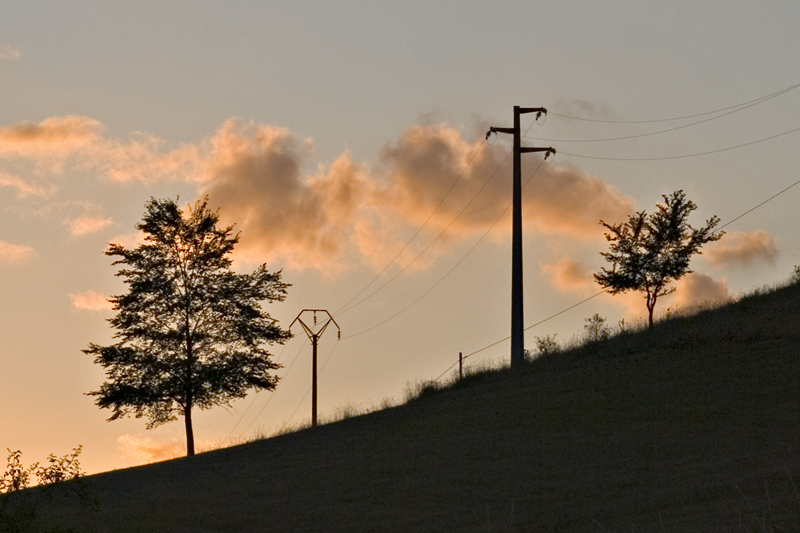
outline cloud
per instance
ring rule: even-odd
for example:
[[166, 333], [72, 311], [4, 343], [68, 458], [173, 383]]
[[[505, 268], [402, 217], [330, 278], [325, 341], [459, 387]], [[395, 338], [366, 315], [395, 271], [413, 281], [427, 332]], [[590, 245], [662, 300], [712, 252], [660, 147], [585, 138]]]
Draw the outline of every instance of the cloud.
[[173, 148], [164, 140], [152, 135], [137, 132], [129, 139], [106, 139], [87, 154], [87, 164], [103, 171], [112, 181], [152, 183], [165, 180], [193, 182], [201, 180], [206, 148], [201, 143], [196, 145], [183, 143]]
[[[675, 292], [668, 295], [659, 297], [655, 309], [655, 315], [656, 319], [665, 315], [668, 310], [672, 312], [691, 311], [699, 307], [713, 307], [733, 300], [734, 296], [730, 293], [728, 279], [715, 280], [709, 275], [697, 273], [690, 273], [670, 285], [675, 288]], [[602, 297], [607, 301], [621, 307], [625, 310], [625, 320], [647, 320], [647, 313], [644, 292], [630, 291], [625, 293], [607, 294]]]
[[559, 100], [555, 106], [559, 113], [574, 116], [585, 118], [591, 118], [603, 120], [609, 120], [614, 118], [616, 114], [611, 106], [606, 103], [596, 103], [581, 99], [574, 99], [572, 100]]
[[675, 284], [676, 292], [670, 297], [670, 306], [676, 308], [682, 308], [704, 304], [716, 304], [726, 302], [731, 300], [732, 296], [730, 292], [727, 279], [717, 281], [705, 274], [695, 273], [691, 273], [678, 280]]
[[71, 115], [50, 117], [38, 123], [22, 122], [0, 127], [0, 157], [23, 159], [33, 163], [37, 170], [60, 174], [67, 165], [75, 169], [97, 171], [112, 181], [123, 182], [136, 181], [150, 183], [163, 180], [194, 181], [200, 179], [206, 146], [201, 143], [172, 145], [153, 135], [136, 132], [127, 139], [108, 137], [104, 126], [97, 120], [82, 116]]
[[75, 236], [79, 236], [97, 232], [113, 222], [112, 218], [104, 218], [88, 216], [85, 216], [66, 221], [66, 223], [69, 228], [71, 234]]
[[[144, 464], [177, 458], [186, 455], [186, 444], [182, 439], [174, 438], [164, 441], [157, 441], [139, 434], [122, 434], [117, 439], [117, 445], [124, 459], [134, 465]], [[211, 449], [214, 443], [208, 441], [196, 441], [196, 449], [199, 451]]]
[[[511, 203], [510, 162], [506, 157], [508, 151], [499, 145], [484, 145], [467, 168], [470, 156], [479, 148], [479, 142], [464, 141], [459, 131], [444, 124], [409, 127], [398, 140], [385, 146], [381, 154], [392, 184], [388, 191], [391, 203], [387, 205], [413, 223], [422, 223], [452, 186], [450, 194], [428, 223], [433, 230], [441, 230], [449, 226], [448, 232], [457, 236], [482, 234]], [[599, 223], [600, 218], [611, 220], [623, 219], [634, 210], [634, 201], [600, 179], [565, 165], [541, 164], [541, 156], [528, 154], [522, 169], [524, 182], [533, 175], [523, 193], [523, 219], [527, 226], [541, 233], [567, 235], [578, 238], [592, 238], [601, 234]], [[466, 166], [458, 185], [452, 187]], [[469, 208], [459, 215], [462, 209], [471, 202]]]
[[175, 438], [168, 441], [156, 441], [148, 437], [140, 435], [122, 434], [117, 439], [117, 444], [123, 456], [123, 458], [133, 464], [143, 464], [172, 459], [179, 457], [185, 453], [185, 444], [179, 439]]
[[83, 149], [90, 147], [100, 139], [104, 128], [99, 121], [84, 116], [68, 116], [47, 118], [38, 123], [24, 122], [0, 127], [0, 155], [33, 158], [62, 158]]
[[73, 308], [78, 310], [99, 311], [103, 311], [112, 309], [112, 305], [104, 295], [92, 290], [88, 290], [83, 292], [69, 294]]
[[369, 210], [369, 194], [373, 188], [363, 168], [351, 160], [350, 154], [344, 154], [328, 166], [322, 166], [314, 176], [304, 176], [301, 169], [312, 148], [310, 141], [296, 138], [287, 129], [228, 120], [211, 140], [213, 151], [206, 168], [206, 179], [201, 188], [202, 194], [208, 194], [212, 203], [220, 207], [224, 220], [237, 222], [237, 229], [243, 231], [238, 256], [254, 261], [285, 260], [288, 266], [300, 268], [337, 269], [341, 267], [346, 247], [352, 240], [354, 225], [362, 210]]
[[779, 254], [774, 238], [770, 233], [764, 230], [757, 230], [749, 232], [734, 232], [726, 234], [721, 240], [709, 244], [703, 252], [706, 259], [709, 263], [715, 266], [731, 265], [736, 266], [746, 266], [761, 261], [769, 263], [773, 263]]
[[23, 198], [31, 196], [37, 196], [42, 197], [47, 196], [55, 192], [56, 188], [52, 185], [47, 187], [38, 185], [31, 184], [16, 176], [0, 171], [0, 187], [9, 187], [16, 190], [18, 198]]
[[140, 245], [145, 243], [145, 234], [140, 231], [128, 234], [121, 234], [114, 237], [107, 242], [110, 244], [118, 244], [126, 248], [131, 249], [138, 247]]
[[[23, 158], [42, 172], [61, 173], [66, 168], [96, 172], [116, 182], [175, 180], [197, 183], [199, 196], [208, 195], [212, 205], [220, 208], [224, 223], [236, 223], [242, 235], [236, 258], [254, 262], [279, 262], [290, 268], [311, 268], [332, 273], [360, 261], [378, 268], [393, 258], [405, 243], [399, 236], [410, 235], [424, 225], [419, 237], [399, 260], [404, 266], [438, 235], [443, 237], [415, 266], [420, 269], [453, 246], [483, 235], [507, 209], [511, 198], [509, 148], [465, 139], [459, 130], [445, 124], [412, 125], [383, 147], [375, 168], [355, 160], [349, 151], [309, 173], [307, 169], [313, 149], [312, 141], [296, 136], [286, 129], [232, 119], [225, 122], [214, 135], [197, 143], [175, 145], [151, 135], [137, 132], [125, 139], [109, 137], [102, 123], [88, 117], [66, 116], [0, 127], [0, 161]], [[526, 180], [533, 175], [523, 194], [523, 213], [526, 231], [584, 239], [602, 236], [598, 220], [622, 220], [634, 210], [634, 201], [605, 182], [567, 165], [541, 165], [541, 155], [527, 154], [523, 171]], [[73, 234], [85, 234], [111, 223], [109, 219], [95, 216], [69, 220]], [[19, 195], [40, 194], [42, 190], [6, 174], [0, 185], [13, 187]], [[495, 227], [494, 236], [508, 235], [506, 223]]]
[[6, 45], [2, 45], [4, 46], [0, 46], [0, 60], [9, 60], [18, 59], [22, 56], [19, 50], [13, 47]]
[[[441, 243], [451, 244], [483, 234], [509, 206], [511, 193], [506, 150], [464, 140], [460, 131], [444, 124], [408, 127], [396, 140], [383, 146], [377, 169], [358, 162], [347, 152], [310, 175], [302, 171], [312, 151], [311, 140], [298, 138], [284, 128], [228, 120], [210, 140], [199, 188], [221, 211], [224, 221], [235, 222], [242, 233], [239, 256], [252, 261], [285, 261], [288, 267], [336, 271], [355, 258], [378, 267], [394, 257], [403, 245], [395, 236], [409, 233], [425, 224], [422, 236], [401, 260], [407, 261], [435, 237], [446, 231]], [[601, 180], [567, 166], [543, 165], [524, 193], [524, 217], [529, 230], [578, 238], [600, 237], [599, 219], [621, 220], [634, 210], [634, 202]], [[540, 160], [532, 159], [526, 172], [529, 177]], [[448, 246], [437, 246], [438, 254]], [[496, 231], [507, 234], [506, 227]]]
[[18, 263], [23, 262], [29, 258], [33, 254], [34, 250], [33, 248], [25, 245], [17, 245], [0, 240], [0, 263]]
[[562, 291], [569, 292], [584, 292], [588, 289], [599, 289], [593, 278], [593, 272], [584, 264], [564, 256], [554, 264], [546, 265], [542, 265], [542, 272], [548, 277], [555, 287]]

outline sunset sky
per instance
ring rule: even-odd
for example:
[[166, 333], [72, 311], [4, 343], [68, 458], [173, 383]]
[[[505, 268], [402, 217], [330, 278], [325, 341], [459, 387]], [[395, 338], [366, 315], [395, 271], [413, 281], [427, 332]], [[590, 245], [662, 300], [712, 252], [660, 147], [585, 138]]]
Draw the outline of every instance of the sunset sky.
[[[788, 190], [742, 218], [733, 220], [800, 180], [800, 42], [798, 1], [676, 1], [667, 3], [566, 1], [242, 2], [37, 2], [13, 0], [3, 3], [0, 36], [0, 451], [21, 449], [27, 463], [83, 445], [82, 464], [91, 473], [183, 454], [183, 424], [179, 421], [148, 431], [137, 418], [113, 422], [84, 394], [101, 386], [103, 373], [82, 350], [90, 343], [112, 343], [108, 297], [125, 290], [104, 252], [109, 242], [136, 246], [136, 227], [148, 198], [178, 198], [184, 205], [203, 197], [242, 232], [234, 265], [243, 272], [264, 261], [292, 284], [287, 301], [266, 308], [286, 328], [303, 308], [328, 309], [342, 328], [341, 342], [331, 329], [321, 339], [320, 411], [324, 416], [347, 404], [364, 407], [402, 396], [406, 383], [439, 377], [458, 357], [497, 343], [467, 360], [473, 365], [508, 358], [510, 326], [510, 249], [511, 139], [503, 135], [483, 140], [489, 126], [511, 127], [513, 105], [548, 108], [548, 117], [523, 116], [524, 145], [556, 147], [557, 157], [542, 164], [538, 154], [523, 154], [525, 245], [525, 323], [530, 326], [599, 292], [591, 276], [605, 264], [599, 253], [608, 249], [599, 221], [620, 222], [636, 210], [652, 211], [661, 196], [682, 188], [699, 207], [690, 221], [697, 226], [717, 214], [728, 234], [691, 263], [694, 271], [656, 311], [731, 297], [787, 279], [800, 260], [800, 186]], [[283, 367], [278, 388], [195, 416], [195, 436], [201, 448], [310, 417], [311, 349], [299, 328], [293, 341], [273, 349]], [[536, 337], [554, 333], [561, 342], [581, 333], [585, 318], [599, 312], [612, 326], [644, 315], [641, 296], [602, 295], [527, 331], [526, 346], [533, 349]]]

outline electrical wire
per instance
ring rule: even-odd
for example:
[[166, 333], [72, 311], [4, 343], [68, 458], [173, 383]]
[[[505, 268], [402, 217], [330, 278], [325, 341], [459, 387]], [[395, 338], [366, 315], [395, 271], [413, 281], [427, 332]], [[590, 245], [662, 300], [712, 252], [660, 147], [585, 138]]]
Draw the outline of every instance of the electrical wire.
[[[250, 402], [236, 423], [224, 439], [226, 440], [231, 437], [235, 430], [238, 426], [243, 420], [255, 402], [259, 394], [257, 393], [253, 395], [253, 396]], [[275, 359], [276, 362], [280, 361], [286, 349], [287, 344], [283, 344], [280, 352]]]
[[591, 139], [553, 139], [533, 137], [527, 137], [529, 138], [541, 141], [554, 142], [587, 143], [588, 142], [601, 142], [626, 140], [656, 135], [670, 132], [691, 127], [719, 119], [724, 117], [744, 110], [767, 101], [764, 99], [719, 115], [708, 118], [687, 124], [657, 131], [632, 135], [609, 138]]
[[340, 314], [348, 311], [367, 300], [373, 296], [384, 288], [397, 278], [410, 267], [436, 243], [452, 226], [477, 198], [480, 194], [488, 185], [497, 174], [511, 154], [509, 152], [498, 167], [489, 177], [475, 194], [442, 231], [420, 252], [407, 264], [400, 270], [391, 277], [383, 284], [363, 298], [348, 308], [343, 310]]
[[[800, 184], [800, 179], [760, 203], [737, 216], [718, 228], [720, 230], [726, 227], [752, 212], [796, 186]], [[608, 291], [603, 290], [550, 316], [525, 328], [524, 331], [531, 329], [583, 304]], [[512, 337], [508, 336], [472, 352], [462, 357], [462, 361], [473, 355], [477, 354], [506, 341]], [[454, 363], [438, 377], [433, 381], [437, 381], [451, 369], [456, 365]]]
[[[296, 412], [305, 400], [308, 395], [312, 389], [311, 385], [307, 390], [303, 396], [300, 401], [289, 416], [284, 422], [285, 425], [291, 420]], [[339, 343], [338, 344], [338, 340], [334, 345], [329, 354], [326, 358], [321, 368], [318, 373], [318, 376], [321, 375], [322, 371], [335, 350]]]
[[640, 124], [664, 122], [683, 120], [719, 113], [754, 103], [759, 103], [770, 99], [800, 87], [800, 83], [759, 98], [731, 106], [711, 111], [677, 117], [661, 119], [647, 120], [639, 120], [629, 121], [613, 120], [595, 119], [583, 117], [573, 116], [552, 111], [548, 113], [564, 118], [589, 122], [620, 124]]
[[[386, 319], [366, 329], [351, 335], [344, 337], [347, 339], [355, 337], [368, 332], [381, 326], [392, 320], [407, 310], [425, 297], [433, 290], [459, 266], [474, 250], [492, 230], [507, 213], [512, 204], [510, 202], [503, 211], [484, 233], [460, 259], [438, 280], [430, 287], [418, 297], [400, 310]], [[522, 186], [523, 190], [538, 171], [544, 161], [543, 159], [537, 166]]]
[[600, 160], [613, 161], [658, 161], [679, 159], [695, 157], [724, 152], [750, 146], [771, 140], [800, 131], [800, 127], [787, 131], [768, 137], [735, 146], [698, 153], [659, 157], [641, 158], [621, 158], [594, 156], [576, 154], [559, 150], [560, 154], [579, 158]]
[[[240, 435], [243, 434], [250, 429], [250, 428], [260, 416], [275, 396], [275, 392], [270, 396], [265, 404], [261, 408], [245, 429], [240, 432]], [[288, 375], [298, 358], [303, 349], [307, 345], [308, 340], [306, 338], [284, 374], [284, 378]], [[234, 433], [232, 429], [231, 434]], [[230, 434], [227, 436], [230, 437]]]
[[[341, 309], [333, 314], [342, 314], [354, 308], [367, 300], [380, 291], [403, 273], [425, 253], [434, 244], [438, 241], [472, 203], [494, 177], [510, 156], [512, 152], [508, 152], [504, 158], [489, 178], [462, 210], [456, 216], [427, 246], [404, 267], [382, 285], [354, 304], [349, 307]], [[360, 294], [388, 269], [388, 264], [376, 278], [372, 281], [363, 289], [358, 293]], [[537, 121], [533, 121], [524, 132], [523, 136], [527, 134]], [[410, 242], [395, 257], [390, 264], [395, 261], [406, 248]], [[422, 230], [421, 226], [414, 237]], [[352, 302], [357, 296], [352, 298], [348, 303]], [[466, 167], [462, 172], [462, 176], [466, 169]], [[428, 220], [433, 216], [432, 212]], [[483, 143], [479, 146], [483, 147]], [[444, 199], [439, 204], [440, 206]]]
[[395, 262], [417, 237], [446, 199], [464, 175], [474, 159], [486, 143], [486, 139], [483, 139], [478, 147], [473, 153], [459, 175], [426, 219], [402, 248], [370, 282], [363, 287], [360, 291], [333, 313], [335, 315], [343, 314], [350, 310], [358, 304], [348, 308], [347, 306], [355, 300], [383, 275], [388, 269]]
[[763, 201], [754, 207], [746, 211], [718, 228], [719, 231], [736, 221], [774, 199], [786, 192], [792, 188], [800, 184], [800, 179], [782, 190], [769, 198]]

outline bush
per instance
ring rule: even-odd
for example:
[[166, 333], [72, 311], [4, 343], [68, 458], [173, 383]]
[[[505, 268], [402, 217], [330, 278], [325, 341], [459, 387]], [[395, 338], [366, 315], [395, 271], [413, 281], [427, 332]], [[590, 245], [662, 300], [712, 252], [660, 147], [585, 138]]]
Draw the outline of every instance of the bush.
[[[37, 507], [44, 497], [51, 497], [55, 488], [63, 487], [63, 482], [77, 479], [85, 475], [78, 459], [83, 446], [77, 446], [71, 453], [61, 457], [51, 454], [44, 465], [37, 462], [26, 468], [22, 463], [20, 450], [12, 451], [8, 449], [7, 467], [0, 480], [0, 502], [0, 532], [32, 532], [40, 529], [36, 527]], [[93, 502], [82, 484], [70, 484], [69, 489], [79, 498], [84, 509]], [[41, 489], [33, 493], [21, 494], [22, 489], [32, 487], [33, 478]]]
[[537, 346], [538, 357], [556, 354], [560, 352], [561, 348], [556, 340], [555, 341], [556, 334], [550, 335], [549, 334], [543, 337], [535, 337], [536, 346]]

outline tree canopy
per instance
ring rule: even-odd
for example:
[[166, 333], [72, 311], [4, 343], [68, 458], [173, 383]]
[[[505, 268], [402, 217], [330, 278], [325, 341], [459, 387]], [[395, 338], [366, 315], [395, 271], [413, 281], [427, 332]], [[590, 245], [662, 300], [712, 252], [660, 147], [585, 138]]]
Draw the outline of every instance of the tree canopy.
[[609, 252], [600, 253], [611, 265], [611, 269], [604, 268], [594, 275], [595, 280], [610, 293], [615, 294], [631, 290], [644, 292], [648, 311], [649, 325], [653, 325], [653, 314], [658, 298], [675, 291], [669, 284], [692, 272], [689, 268], [690, 259], [695, 254], [700, 254], [703, 244], [721, 239], [725, 232], [712, 232], [719, 222], [719, 217], [712, 216], [702, 228], [695, 229], [687, 221], [688, 217], [697, 207], [693, 202], [687, 199], [683, 191], [679, 190], [668, 196], [663, 194], [664, 203], [656, 205], [656, 212], [650, 215], [643, 211], [630, 215], [627, 223], [611, 224], [599, 221], [610, 231], [604, 235], [610, 243]]
[[110, 299], [116, 315], [108, 321], [115, 330], [116, 343], [108, 346], [92, 344], [83, 352], [95, 356], [95, 362], [105, 368], [107, 381], [96, 391], [90, 392], [99, 407], [112, 409], [110, 420], [131, 416], [149, 418], [148, 429], [184, 416], [188, 455], [194, 454], [192, 408], [207, 409], [245, 396], [250, 389], [274, 389], [279, 379], [271, 371], [280, 368], [264, 345], [283, 342], [291, 336], [261, 306], [261, 302], [283, 301], [289, 285], [281, 281], [281, 271], [270, 272], [263, 263], [252, 274], [233, 273], [230, 255], [239, 238], [232, 227], [218, 227], [219, 213], [208, 208], [208, 199], [196, 203], [185, 213], [174, 200], [150, 199], [141, 223], [136, 226], [144, 235], [144, 243], [132, 249], [111, 243], [105, 255], [118, 258], [112, 265], [122, 265], [117, 274], [128, 287], [128, 292]]

